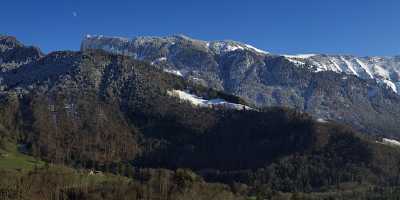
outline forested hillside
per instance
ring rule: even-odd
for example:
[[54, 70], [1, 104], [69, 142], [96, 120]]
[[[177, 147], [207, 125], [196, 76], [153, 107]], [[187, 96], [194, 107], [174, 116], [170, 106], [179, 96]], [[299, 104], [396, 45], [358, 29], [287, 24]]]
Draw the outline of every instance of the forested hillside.
[[350, 128], [332, 122], [316, 121], [308, 114], [285, 108], [274, 107], [258, 109], [231, 109], [221, 106], [200, 107], [168, 94], [173, 90], [180, 90], [207, 99], [223, 99], [229, 102], [254, 107], [240, 98], [207, 88], [156, 68], [148, 63], [134, 60], [129, 57], [111, 54], [101, 51], [86, 51], [82, 52], [54, 52], [11, 70], [1, 73], [3, 88], [0, 95], [0, 133], [2, 153], [0, 161], [11, 154], [10, 145], [18, 150], [14, 155], [25, 162], [29, 159], [35, 160], [30, 167], [22, 168], [13, 166], [6, 168], [0, 163], [1, 175], [8, 178], [0, 180], [0, 194], [6, 199], [135, 199], [298, 199], [327, 199], [344, 197], [377, 198], [395, 197], [398, 192], [400, 152], [398, 147], [378, 143], [379, 138], [359, 134]]
[[206, 41], [194, 39], [183, 35], [177, 35], [162, 37], [135, 37], [131, 39], [126, 38], [89, 35], [82, 40], [81, 50], [100, 49], [112, 53], [129, 56], [134, 59], [146, 61], [161, 69], [174, 72], [187, 79], [218, 90], [241, 97], [247, 101], [260, 107], [272, 106], [287, 107], [308, 113], [315, 117], [348, 125], [361, 132], [373, 135], [384, 135], [388, 137], [399, 137], [400, 121], [400, 96], [396, 94], [400, 71], [400, 63], [398, 57], [383, 57], [375, 56], [362, 58], [355, 56], [303, 55], [294, 56], [278, 55], [260, 50], [247, 44], [229, 40], [219, 41]]

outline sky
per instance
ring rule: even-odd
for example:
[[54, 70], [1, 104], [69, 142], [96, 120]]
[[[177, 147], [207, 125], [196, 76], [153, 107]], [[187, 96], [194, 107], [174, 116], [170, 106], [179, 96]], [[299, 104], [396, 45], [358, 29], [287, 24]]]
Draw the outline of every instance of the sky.
[[350, 54], [362, 56], [375, 55], [400, 55], [400, 0], [394, 0], [141, 0], [1, 0], [0, 22], [0, 34], [13, 35], [25, 44], [38, 46], [46, 53], [57, 50], [79, 50], [81, 40], [86, 34], [112, 36], [119, 36], [131, 38], [138, 36], [166, 36], [176, 34], [183, 34], [193, 38], [205, 40], [234, 40], [250, 44], [258, 48], [277, 54], [322, 53], [331, 54]]

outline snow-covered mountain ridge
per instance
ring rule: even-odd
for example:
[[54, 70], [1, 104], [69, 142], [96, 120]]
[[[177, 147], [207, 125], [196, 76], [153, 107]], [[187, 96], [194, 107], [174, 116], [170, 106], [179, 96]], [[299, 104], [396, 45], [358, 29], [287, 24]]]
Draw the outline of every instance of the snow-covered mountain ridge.
[[332, 71], [340, 73], [344, 73], [357, 76], [363, 79], [375, 79], [377, 82], [385, 85], [392, 89], [395, 93], [400, 92], [400, 56], [388, 57], [377, 57], [379, 56], [367, 57], [348, 56], [336, 55], [312, 54], [305, 54], [303, 55], [284, 55], [286, 58], [297, 65], [306, 65], [312, 67], [316, 72], [321, 71]]
[[[130, 39], [122, 37], [114, 37], [99, 35], [86, 35], [81, 48], [86, 49], [88, 45], [93, 45], [92, 41], [109, 40], [116, 43], [117, 45], [109, 45], [108, 47], [110, 51], [114, 51], [117, 53], [125, 53], [129, 55], [129, 53], [127, 52], [120, 51], [120, 47], [118, 44], [123, 43], [130, 43], [130, 46], [146, 46], [146, 43], [149, 44], [156, 42], [160, 43], [164, 46], [168, 47], [172, 46], [176, 44], [176, 42], [184, 40], [189, 41], [196, 45], [200, 48], [203, 48], [216, 54], [222, 54], [233, 51], [238, 50], [247, 50], [255, 52], [262, 54], [269, 54], [269, 52], [256, 48], [251, 45], [235, 41], [230, 40], [212, 41], [205, 41], [201, 40], [193, 39], [184, 35], [176, 35], [164, 37], [147, 36], [141, 37], [137, 37]], [[139, 55], [131, 55], [139, 59], [142, 57]], [[105, 45], [104, 48], [108, 48]]]
[[[307, 66], [312, 70], [316, 72], [325, 71], [331, 71], [339, 73], [345, 73], [349, 75], [354, 75], [363, 79], [373, 79], [378, 83], [386, 86], [396, 92], [400, 92], [400, 56], [389, 57], [385, 56], [360, 57], [348, 55], [303, 54], [297, 55], [282, 55], [288, 60], [299, 66]], [[257, 48], [250, 45], [239, 42], [229, 40], [215, 41], [206, 41], [194, 39], [183, 35], [178, 35], [163, 37], [136, 37], [131, 39], [120, 37], [113, 37], [98, 35], [94, 36], [87, 34], [82, 43], [81, 49], [99, 48], [111, 52], [131, 56], [137, 59], [149, 59], [149, 52], [155, 47], [162, 48], [173, 48], [176, 43], [183, 41], [188, 41], [197, 48], [216, 55], [223, 55], [231, 52], [244, 50], [263, 55], [272, 55], [279, 56]], [[159, 63], [167, 60], [168, 58], [162, 55], [155, 55], [150, 60], [154, 63]]]

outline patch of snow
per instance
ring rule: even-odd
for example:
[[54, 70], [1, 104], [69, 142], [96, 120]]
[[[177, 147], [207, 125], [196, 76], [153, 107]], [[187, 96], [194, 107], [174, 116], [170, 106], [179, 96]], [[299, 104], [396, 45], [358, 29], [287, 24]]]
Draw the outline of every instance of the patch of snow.
[[183, 77], [183, 75], [179, 70], [165, 69], [162, 71], [169, 73], [179, 76]]
[[355, 59], [357, 63], [361, 66], [361, 68], [365, 70], [365, 71], [368, 75], [370, 78], [374, 78], [373, 77], [372, 73], [367, 65], [357, 58]]
[[359, 75], [355, 70], [351, 62], [346, 59], [342, 56], [340, 58], [347, 66], [351, 73], [357, 76], [359, 76]]
[[269, 54], [269, 52], [262, 50], [259, 49], [254, 47], [255, 46], [252, 46], [248, 44], [244, 44], [246, 47], [259, 53], [264, 54]]
[[322, 118], [318, 118], [316, 121], [320, 123], [327, 123], [328, 121]]
[[167, 58], [166, 57], [163, 57], [159, 58], [155, 60], [151, 63], [154, 63], [152, 64], [162, 62], [167, 60]]
[[228, 52], [233, 51], [239, 50], [237, 49], [243, 50], [244, 48], [238, 45], [231, 45], [229, 44], [225, 46], [224, 49], [224, 50]]
[[393, 139], [383, 138], [382, 141], [383, 144], [391, 145], [400, 146], [400, 142], [396, 140]]
[[[281, 55], [283, 56], [288, 60], [298, 66], [305, 65], [305, 59], [309, 58], [316, 55], [317, 54], [300, 54], [296, 55]], [[322, 66], [316, 66], [316, 72], [321, 71], [323, 71], [319, 68]]]
[[96, 35], [94, 35], [86, 34], [85, 38], [88, 39], [92, 39], [90, 38], [97, 39], [117, 39], [123, 42], [128, 42], [131, 40], [129, 39], [124, 37], [112, 36]]
[[204, 79], [199, 78], [191, 76], [190, 75], [189, 79], [195, 82], [200, 83], [202, 82], [203, 84], [205, 82]]
[[254, 109], [247, 106], [241, 104], [237, 104], [228, 102], [223, 99], [215, 99], [207, 100], [197, 96], [181, 90], [174, 90], [166, 92], [168, 95], [176, 97], [182, 100], [187, 101], [196, 106], [201, 107], [205, 107], [209, 108], [216, 107], [221, 107], [230, 109], [241, 110], [254, 110]]
[[292, 58], [286, 57], [286, 59], [293, 63], [295, 63], [293, 64], [300, 66], [298, 65], [302, 65], [306, 64], [303, 62]]
[[159, 58], [151, 62], [150, 64], [153, 65], [167, 60], [167, 58], [166, 57], [163, 57]]
[[184, 91], [178, 90], [172, 90], [167, 92], [168, 95], [178, 97], [179, 99], [187, 101], [194, 105], [199, 106], [204, 106], [207, 101], [207, 100], [201, 98], [197, 96]]
[[374, 70], [375, 74], [383, 78], [387, 78], [388, 80], [389, 76], [389, 72], [382, 67], [378, 65], [374, 65], [373, 68], [373, 72]]
[[335, 66], [336, 70], [336, 72], [342, 72], [342, 70], [340, 66], [334, 61], [336, 60], [330, 59], [328, 60]]
[[229, 42], [221, 41], [217, 41], [219, 42], [212, 42], [210, 45], [219, 53], [224, 53], [239, 50], [243, 50], [245, 49], [241, 46], [237, 44]]
[[306, 59], [317, 55], [315, 54], [299, 54], [295, 55], [283, 55], [284, 57], [291, 58]]
[[192, 80], [204, 80], [196, 77], [191, 77]]
[[384, 84], [385, 85], [389, 88], [391, 89], [396, 93], [398, 92], [397, 87], [397, 85], [392, 82], [388, 80], [380, 80], [382, 81], [378, 81], [379, 84], [379, 82]]

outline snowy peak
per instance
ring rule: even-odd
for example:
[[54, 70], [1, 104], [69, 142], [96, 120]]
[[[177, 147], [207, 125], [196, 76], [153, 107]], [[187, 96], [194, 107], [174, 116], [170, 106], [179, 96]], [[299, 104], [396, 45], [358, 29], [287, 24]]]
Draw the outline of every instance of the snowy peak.
[[[103, 48], [106, 50], [118, 51], [119, 47], [123, 48], [128, 46], [138, 48], [156, 44], [157, 47], [162, 48], [162, 47], [167, 48], [179, 43], [189, 44], [203, 50], [215, 53], [216, 54], [222, 54], [238, 50], [247, 50], [259, 54], [269, 54], [268, 52], [256, 48], [251, 45], [229, 40], [217, 41], [209, 41], [197, 40], [184, 35], [175, 35], [163, 37], [147, 36], [141, 37], [137, 37], [130, 39], [122, 37], [112, 37], [100, 35], [89, 35], [88, 33], [85, 37], [81, 45], [81, 49], [84, 50], [94, 48]], [[121, 53], [120, 51], [115, 53]]]
[[167, 73], [173, 74], [177, 76], [183, 77], [183, 74], [178, 70], [164, 69], [163, 71]]

